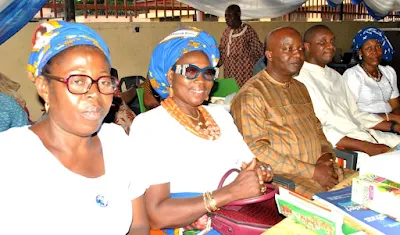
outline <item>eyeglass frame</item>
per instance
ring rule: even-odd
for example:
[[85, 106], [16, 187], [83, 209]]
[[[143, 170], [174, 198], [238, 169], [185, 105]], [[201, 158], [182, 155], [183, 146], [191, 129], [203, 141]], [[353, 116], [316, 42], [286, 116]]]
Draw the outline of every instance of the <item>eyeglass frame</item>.
[[[119, 81], [116, 77], [109, 75], [100, 76], [97, 80], [94, 80], [91, 76], [84, 74], [74, 74], [70, 75], [66, 78], [63, 78], [56, 75], [44, 72], [42, 72], [42, 75], [47, 78], [66, 84], [68, 91], [72, 94], [76, 95], [80, 95], [88, 93], [94, 83], [96, 83], [97, 84], [97, 88], [100, 93], [104, 95], [113, 95], [116, 90], [118, 89]], [[79, 93], [71, 92], [69, 85], [69, 79], [74, 76], [83, 76], [88, 78], [92, 81], [91, 82], [85, 93]], [[100, 88], [98, 83], [102, 77], [109, 77], [115, 79], [115, 86], [112, 93], [105, 93], [101, 92]]]
[[[219, 74], [219, 68], [212, 66], [208, 66], [204, 68], [201, 68], [193, 64], [175, 64], [172, 68], [172, 69], [174, 72], [183, 76], [187, 79], [190, 80], [195, 80], [199, 75], [201, 72], [203, 75], [203, 77], [206, 81], [213, 82], [218, 78]], [[194, 78], [188, 78], [186, 75], [186, 69], [189, 67], [193, 67], [197, 69], [197, 72]], [[207, 79], [204, 73], [206, 70], [211, 69], [215, 70], [215, 75], [213, 79], [211, 80]]]

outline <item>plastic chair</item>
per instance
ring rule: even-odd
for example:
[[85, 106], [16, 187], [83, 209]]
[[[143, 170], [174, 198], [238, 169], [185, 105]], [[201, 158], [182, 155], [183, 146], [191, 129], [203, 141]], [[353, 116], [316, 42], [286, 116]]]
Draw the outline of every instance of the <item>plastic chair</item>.
[[214, 86], [211, 92], [211, 97], [225, 97], [231, 94], [239, 91], [239, 87], [234, 78], [226, 78], [224, 79], [220, 79], [215, 81]]
[[146, 108], [144, 104], [144, 88], [138, 88], [136, 89], [137, 95], [139, 102], [140, 111], [141, 113], [146, 112]]
[[[129, 76], [121, 78], [120, 81], [118, 89], [120, 90], [120, 92], [131, 89], [132, 88], [136, 89], [138, 86], [139, 85], [145, 81], [145, 79], [144, 77], [139, 75], [134, 75], [136, 76]], [[140, 108], [139, 100], [137, 96], [136, 96], [128, 103], [127, 104], [132, 111], [136, 114], [137, 114], [141, 113]], [[125, 87], [125, 89], [122, 88]]]
[[[335, 148], [332, 150], [336, 153], [336, 157], [345, 161], [347, 163], [341, 167], [344, 167], [350, 169], [357, 170], [356, 165], [357, 167], [358, 153], [354, 151], [344, 150]], [[339, 165], [341, 165], [340, 163]]]
[[127, 90], [133, 87], [137, 87], [137, 86], [145, 81], [145, 78], [143, 76], [137, 75], [133, 75], [135, 76], [129, 76], [121, 78], [119, 83], [119, 87], [118, 87], [121, 92], [122, 92], [122, 85], [125, 84], [125, 86], [126, 90]]

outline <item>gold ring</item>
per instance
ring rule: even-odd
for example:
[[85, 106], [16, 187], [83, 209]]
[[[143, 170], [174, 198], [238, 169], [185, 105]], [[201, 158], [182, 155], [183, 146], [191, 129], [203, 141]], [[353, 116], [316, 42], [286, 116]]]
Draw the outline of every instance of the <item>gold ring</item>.
[[266, 191], [266, 186], [264, 185], [262, 186], [260, 191], [262, 192], [260, 193], [265, 193]]

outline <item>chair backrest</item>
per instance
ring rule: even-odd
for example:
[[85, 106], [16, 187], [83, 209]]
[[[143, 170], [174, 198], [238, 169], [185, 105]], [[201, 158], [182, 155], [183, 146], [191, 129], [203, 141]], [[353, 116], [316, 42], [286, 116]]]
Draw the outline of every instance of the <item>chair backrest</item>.
[[213, 88], [211, 92], [211, 97], [225, 97], [231, 94], [239, 91], [239, 87], [235, 79], [233, 78], [227, 78], [223, 79], [219, 79], [215, 81]]
[[[130, 76], [124, 77], [120, 79], [119, 86], [118, 88], [120, 92], [128, 90], [131, 88], [135, 88], [135, 90], [138, 86], [139, 85], [145, 81], [145, 79], [144, 77], [139, 75], [134, 75], [136, 76]], [[136, 96], [128, 103], [127, 104], [132, 111], [136, 114], [138, 114], [142, 111], [140, 111], [140, 106], [138, 97]]]
[[354, 151], [339, 149], [338, 148], [334, 148], [333, 150], [335, 153], [337, 158], [336, 159], [339, 165], [345, 168], [356, 170], [357, 170], [357, 167], [358, 153]]
[[119, 84], [119, 90], [122, 91], [122, 85], [125, 84], [126, 90], [127, 90], [133, 87], [136, 87], [143, 82], [144, 82], [145, 78], [142, 76], [134, 75], [136, 76], [129, 76], [121, 78]]
[[136, 89], [137, 95], [139, 102], [140, 111], [141, 113], [146, 112], [146, 108], [144, 104], [144, 88], [138, 88]]

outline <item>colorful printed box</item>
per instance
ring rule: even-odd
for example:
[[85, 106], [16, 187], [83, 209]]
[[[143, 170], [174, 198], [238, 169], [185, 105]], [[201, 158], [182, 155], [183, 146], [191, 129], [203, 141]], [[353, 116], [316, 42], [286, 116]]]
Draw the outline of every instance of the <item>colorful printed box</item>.
[[[352, 194], [351, 199], [355, 202], [376, 211], [380, 213], [385, 214], [399, 221], [400, 217], [400, 184], [392, 181], [385, 178], [381, 177], [371, 174], [366, 174], [353, 179], [352, 186]], [[376, 219], [375, 217], [370, 219]]]

